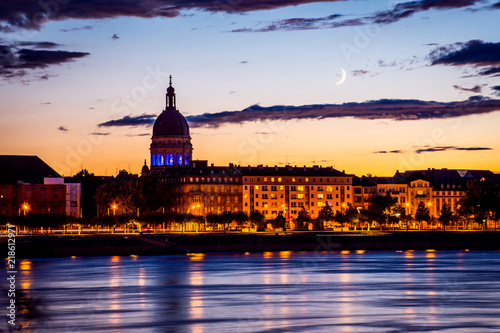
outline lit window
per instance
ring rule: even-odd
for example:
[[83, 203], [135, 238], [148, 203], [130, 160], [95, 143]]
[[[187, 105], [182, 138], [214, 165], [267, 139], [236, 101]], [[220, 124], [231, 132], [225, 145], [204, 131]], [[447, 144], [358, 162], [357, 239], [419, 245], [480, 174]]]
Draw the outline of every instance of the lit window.
[[309, 178], [305, 178], [305, 182], [308, 182], [309, 180]]
[[292, 178], [292, 182], [295, 182], [295, 178]]
[[281, 182], [282, 180], [282, 178], [280, 176], [278, 179], [278, 182]]
[[275, 180], [273, 176], [271, 179], [271, 182], [274, 182]]

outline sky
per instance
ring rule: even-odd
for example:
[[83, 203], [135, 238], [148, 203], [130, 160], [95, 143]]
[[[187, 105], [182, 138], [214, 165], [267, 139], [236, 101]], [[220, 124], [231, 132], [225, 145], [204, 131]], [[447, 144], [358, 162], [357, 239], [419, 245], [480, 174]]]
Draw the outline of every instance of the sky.
[[0, 155], [37, 155], [62, 175], [69, 176], [83, 169], [99, 175], [114, 175], [122, 169], [138, 174], [149, 154], [153, 122], [165, 107], [165, 95], [171, 74], [177, 97], [177, 107], [189, 122], [195, 159], [207, 160], [217, 165], [324, 165], [358, 175], [391, 176], [397, 171], [432, 168], [485, 169], [500, 173], [500, 39], [500, 2], [496, 0], [335, 1], [293, 0], [106, 0], [3, 0], [0, 4]]

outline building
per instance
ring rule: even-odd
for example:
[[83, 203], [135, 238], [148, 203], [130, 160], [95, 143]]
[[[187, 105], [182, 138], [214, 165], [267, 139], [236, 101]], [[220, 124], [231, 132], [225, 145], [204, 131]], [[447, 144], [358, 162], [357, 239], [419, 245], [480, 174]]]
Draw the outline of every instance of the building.
[[24, 215], [32, 213], [47, 214], [51, 213], [58, 214], [65, 214], [77, 217], [80, 216], [80, 200], [81, 195], [80, 184], [74, 184], [64, 183], [64, 179], [54, 170], [39, 158], [35, 156], [0, 155], [0, 215], [12, 216], [15, 215]]
[[348, 175], [331, 167], [323, 167], [319, 166], [307, 167], [288, 166], [282, 167], [276, 166], [272, 167], [260, 165], [255, 167], [241, 167], [243, 191], [243, 208], [244, 212], [259, 211], [268, 219], [274, 219], [279, 215], [283, 215], [287, 221], [291, 221], [297, 217], [300, 210], [305, 209], [312, 218], [316, 218], [321, 208], [326, 205], [330, 206], [334, 212], [343, 212], [349, 204], [353, 205], [353, 175]]
[[154, 174], [176, 167], [188, 166], [192, 158], [192, 153], [193, 149], [187, 121], [176, 108], [176, 97], [175, 90], [172, 85], [172, 78], [170, 75], [170, 85], [167, 89], [166, 98], [166, 107], [157, 118], [154, 124], [153, 129], [152, 141], [150, 147], [150, 156], [151, 166], [149, 170], [143, 169], [143, 174], [150, 172]]

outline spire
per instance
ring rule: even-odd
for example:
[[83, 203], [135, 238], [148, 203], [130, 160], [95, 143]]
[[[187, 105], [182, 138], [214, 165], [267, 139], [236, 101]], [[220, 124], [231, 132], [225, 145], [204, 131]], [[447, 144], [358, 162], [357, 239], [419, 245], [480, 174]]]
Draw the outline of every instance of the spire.
[[175, 111], [176, 105], [175, 90], [172, 86], [172, 77], [170, 74], [169, 79], [170, 79], [169, 83], [169, 87], [167, 88], [166, 101], [166, 110], [169, 109], [174, 109]]

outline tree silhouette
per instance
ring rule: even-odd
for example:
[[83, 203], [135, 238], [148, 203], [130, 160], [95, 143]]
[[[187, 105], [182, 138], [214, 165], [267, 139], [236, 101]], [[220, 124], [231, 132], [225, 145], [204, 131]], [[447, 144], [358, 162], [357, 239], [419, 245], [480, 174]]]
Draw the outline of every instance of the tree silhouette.
[[428, 207], [427, 207], [423, 201], [420, 201], [418, 205], [417, 209], [415, 213], [415, 219], [418, 223], [419, 225], [419, 229], [420, 231], [420, 226], [422, 221], [430, 221], [431, 217], [430, 216]]

